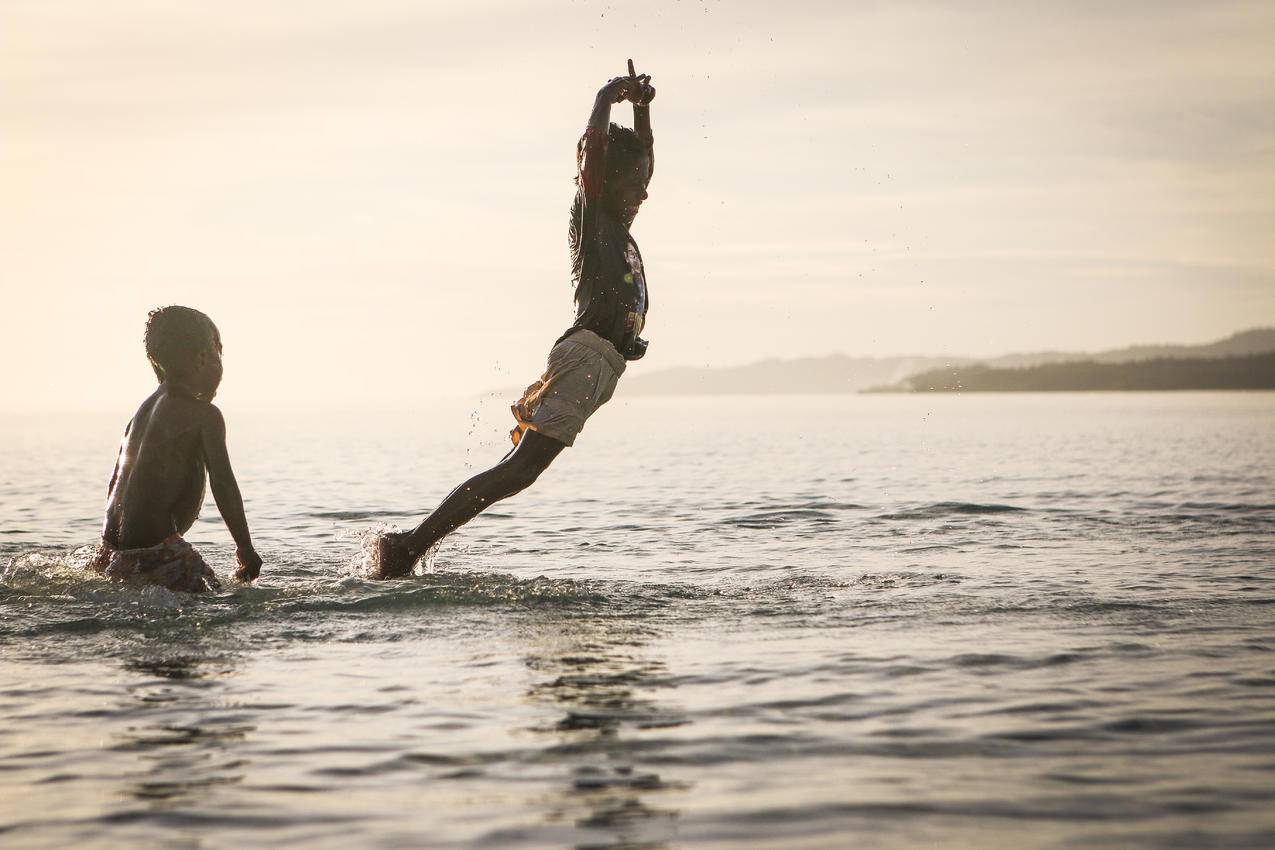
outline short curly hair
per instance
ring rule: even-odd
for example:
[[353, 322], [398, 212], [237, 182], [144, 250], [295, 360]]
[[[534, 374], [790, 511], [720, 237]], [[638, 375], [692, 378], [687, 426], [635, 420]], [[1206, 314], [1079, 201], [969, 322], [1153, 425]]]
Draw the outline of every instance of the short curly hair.
[[203, 351], [220, 348], [220, 337], [217, 328], [206, 314], [188, 307], [174, 305], [150, 310], [144, 332], [144, 341], [146, 353], [158, 380], [178, 376], [193, 367], [198, 354]]

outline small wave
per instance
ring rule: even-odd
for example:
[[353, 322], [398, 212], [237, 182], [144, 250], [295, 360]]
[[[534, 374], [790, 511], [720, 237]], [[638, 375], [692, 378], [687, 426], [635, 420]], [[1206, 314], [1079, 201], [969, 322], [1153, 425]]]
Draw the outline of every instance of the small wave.
[[722, 520], [723, 524], [747, 528], [767, 529], [801, 521], [824, 523], [833, 521], [834, 517], [825, 511], [809, 509], [795, 509], [763, 512]]
[[868, 509], [866, 505], [856, 503], [827, 499], [813, 498], [808, 501], [801, 500], [795, 501], [774, 501], [759, 499], [723, 502], [718, 507], [725, 510], [746, 510], [756, 512], [800, 510], [838, 511], [861, 510]]
[[837, 520], [834, 512], [866, 509], [863, 505], [853, 503], [824, 500], [816, 500], [811, 502], [789, 503], [769, 503], [749, 502], [738, 504], [734, 508], [752, 508], [749, 513], [721, 520], [722, 524], [748, 528], [772, 528], [791, 523], [805, 521], [819, 523], [828, 523]]
[[1178, 733], [1201, 728], [1211, 725], [1208, 720], [1182, 717], [1149, 716], [1130, 716], [1103, 724], [1101, 728], [1110, 733], [1125, 735], [1126, 734], [1148, 735], [1172, 733]]
[[331, 510], [329, 511], [317, 511], [309, 513], [308, 516], [321, 519], [330, 519], [347, 521], [362, 520], [378, 520], [393, 512], [370, 510]]
[[975, 668], [988, 667], [1008, 668], [1025, 670], [1058, 666], [1084, 660], [1088, 657], [1085, 653], [1061, 652], [1037, 656], [1028, 656], [999, 653], [963, 653], [948, 658], [946, 663], [959, 667]]
[[[1167, 612], [1171, 610], [1164, 603], [1152, 602], [1138, 602], [1126, 600], [1084, 599], [1075, 600], [1070, 594], [1062, 594], [1057, 601], [1025, 602], [1020, 603], [1008, 602], [992, 604], [983, 609], [986, 614], [1002, 614], [1025, 615], [1045, 613], [1054, 616], [1101, 616], [1110, 614]], [[1253, 600], [1243, 600], [1249, 604]]]
[[1244, 514], [1253, 513], [1267, 513], [1275, 511], [1275, 504], [1267, 503], [1194, 501], [1173, 502], [1165, 501], [1147, 501], [1139, 504], [1139, 508], [1179, 511], [1215, 512]]
[[963, 502], [944, 501], [915, 507], [880, 515], [879, 519], [901, 520], [932, 519], [955, 515], [989, 515], [1026, 512], [1027, 509], [1015, 506], [1002, 504], [986, 504]]
[[1111, 703], [1106, 701], [1084, 698], [1077, 698], [1072, 700], [1017, 703], [969, 713], [967, 716], [991, 716], [1006, 715], [1010, 716], [1029, 715], [1058, 715], [1089, 711], [1104, 708]]

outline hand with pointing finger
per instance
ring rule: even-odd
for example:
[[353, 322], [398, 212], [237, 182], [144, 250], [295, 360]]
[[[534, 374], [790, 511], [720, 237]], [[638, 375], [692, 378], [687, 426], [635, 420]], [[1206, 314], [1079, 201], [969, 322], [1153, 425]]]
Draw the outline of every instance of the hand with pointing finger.
[[635, 105], [647, 106], [655, 97], [655, 89], [650, 84], [651, 76], [647, 74], [639, 75], [635, 71], [633, 60], [628, 59], [628, 77], [630, 84], [625, 96]]

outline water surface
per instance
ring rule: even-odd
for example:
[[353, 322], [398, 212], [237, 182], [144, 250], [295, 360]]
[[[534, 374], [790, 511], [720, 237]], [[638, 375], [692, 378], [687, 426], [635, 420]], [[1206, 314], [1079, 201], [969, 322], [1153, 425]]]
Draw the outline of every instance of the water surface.
[[[0, 843], [17, 847], [837, 848], [842, 847], [1265, 847], [1275, 845], [1275, 394], [1065, 394], [624, 400], [621, 392], [532, 491], [499, 506], [445, 543], [427, 575], [382, 585], [354, 576], [358, 530], [419, 517], [461, 478], [503, 453], [503, 402], [422, 412], [224, 409], [254, 536], [267, 563], [260, 586], [199, 598], [111, 585], [81, 573], [79, 548], [94, 541], [115, 446], [130, 408], [99, 415], [7, 416], [0, 431]], [[228, 570], [231, 543], [211, 503], [189, 537], [221, 572]]]

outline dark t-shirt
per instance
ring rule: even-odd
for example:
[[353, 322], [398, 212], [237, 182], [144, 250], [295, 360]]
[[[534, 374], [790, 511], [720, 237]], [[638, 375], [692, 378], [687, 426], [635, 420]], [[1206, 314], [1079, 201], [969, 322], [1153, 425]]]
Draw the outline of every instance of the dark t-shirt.
[[640, 252], [627, 227], [604, 209], [601, 200], [606, 170], [607, 133], [587, 128], [577, 148], [578, 189], [572, 206], [569, 237], [576, 308], [576, 319], [563, 338], [580, 329], [588, 329], [611, 342], [626, 359], [638, 359], [646, 346], [638, 339], [644, 325], [649, 299]]

